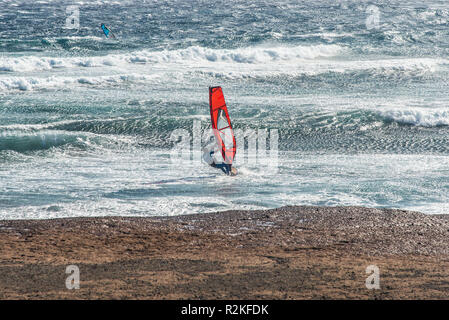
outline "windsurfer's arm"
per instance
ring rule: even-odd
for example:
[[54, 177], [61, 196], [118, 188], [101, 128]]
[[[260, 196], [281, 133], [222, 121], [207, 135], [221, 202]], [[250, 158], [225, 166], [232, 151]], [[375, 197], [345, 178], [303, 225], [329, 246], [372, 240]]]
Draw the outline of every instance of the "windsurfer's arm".
[[202, 151], [203, 155], [203, 160], [210, 165], [214, 167], [215, 165], [214, 159], [213, 158], [214, 152], [213, 145], [211, 148], [211, 145], [206, 145], [208, 146], [203, 147]]

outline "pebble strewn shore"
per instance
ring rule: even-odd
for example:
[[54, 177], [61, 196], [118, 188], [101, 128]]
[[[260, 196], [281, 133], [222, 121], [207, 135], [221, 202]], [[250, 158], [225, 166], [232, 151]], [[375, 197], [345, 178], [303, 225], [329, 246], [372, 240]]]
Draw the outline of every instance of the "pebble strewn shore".
[[[0, 220], [0, 298], [5, 299], [117, 299], [331, 299], [335, 298], [378, 299], [449, 299], [449, 220], [447, 215], [434, 216], [400, 210], [376, 209], [357, 207], [298, 207], [292, 206], [272, 210], [238, 211], [171, 217], [133, 218], [127, 217], [103, 218], [76, 218], [45, 220]], [[81, 283], [79, 290], [69, 290], [65, 287], [66, 267], [73, 264], [79, 266]], [[379, 290], [368, 290], [365, 285], [367, 265], [379, 266], [381, 286]]]

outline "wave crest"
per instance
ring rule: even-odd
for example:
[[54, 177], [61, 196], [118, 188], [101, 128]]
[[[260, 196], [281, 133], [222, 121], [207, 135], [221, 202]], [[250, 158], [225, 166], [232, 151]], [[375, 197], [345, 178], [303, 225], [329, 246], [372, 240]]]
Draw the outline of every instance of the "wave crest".
[[343, 52], [344, 48], [337, 45], [314, 45], [310, 46], [298, 46], [288, 47], [284, 46], [274, 47], [251, 47], [232, 49], [214, 49], [196, 46], [175, 50], [153, 51], [143, 50], [130, 53], [112, 54], [105, 56], [79, 57], [41, 57], [37, 56], [9, 57], [4, 58], [0, 63], [0, 71], [15, 72], [47, 71], [59, 68], [84, 68], [106, 66], [117, 66], [129, 64], [196, 62], [200, 61], [209, 62], [226, 62], [256, 64], [277, 61], [289, 61], [297, 59], [311, 59], [333, 57]]
[[389, 121], [393, 121], [398, 123], [418, 126], [429, 127], [445, 126], [449, 126], [449, 111], [437, 110], [415, 109], [411, 109], [407, 110], [389, 110], [380, 112], [381, 117]]

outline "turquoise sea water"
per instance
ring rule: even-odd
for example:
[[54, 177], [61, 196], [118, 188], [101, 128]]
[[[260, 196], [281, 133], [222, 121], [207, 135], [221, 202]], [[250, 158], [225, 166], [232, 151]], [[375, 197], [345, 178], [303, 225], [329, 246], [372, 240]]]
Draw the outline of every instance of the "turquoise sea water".
[[[170, 215], [238, 209], [272, 208], [284, 205], [356, 205], [410, 209], [431, 213], [449, 213], [449, 9], [445, 1], [275, 1], [12, 1], [0, 1], [0, 219], [119, 215]], [[234, 178], [225, 177], [206, 165], [193, 162], [174, 163], [169, 159], [174, 142], [169, 138], [175, 128], [192, 132], [195, 120], [205, 128], [209, 126], [208, 88], [212, 85], [222, 85], [235, 130], [277, 129], [279, 133], [279, 171], [268, 175], [263, 165], [242, 159], [235, 163], [241, 174]], [[68, 6], [77, 6], [79, 13], [79, 29], [67, 28]], [[118, 40], [105, 39], [100, 28], [101, 23], [108, 25]]]

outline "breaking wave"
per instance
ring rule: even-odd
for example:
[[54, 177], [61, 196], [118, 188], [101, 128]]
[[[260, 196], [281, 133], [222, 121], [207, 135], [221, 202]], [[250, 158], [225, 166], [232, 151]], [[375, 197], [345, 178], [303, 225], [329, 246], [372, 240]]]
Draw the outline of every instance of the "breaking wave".
[[118, 66], [126, 64], [165, 63], [214, 62], [227, 62], [253, 64], [265, 63], [282, 61], [286, 62], [301, 59], [308, 59], [327, 58], [336, 56], [342, 53], [346, 50], [344, 47], [336, 45], [313, 45], [311, 46], [295, 46], [289, 47], [285, 46], [275, 47], [251, 47], [232, 49], [214, 49], [196, 46], [175, 50], [154, 51], [142, 50], [129, 53], [111, 54], [104, 56], [80, 57], [41, 57], [37, 56], [7, 57], [0, 62], [0, 71], [9, 72], [25, 72], [66, 68], [82, 68], [106, 66]]
[[426, 127], [449, 126], [449, 111], [439, 110], [432, 110], [420, 109], [416, 109], [400, 110], [389, 110], [380, 112], [380, 114], [385, 120], [397, 122], [403, 124]]

